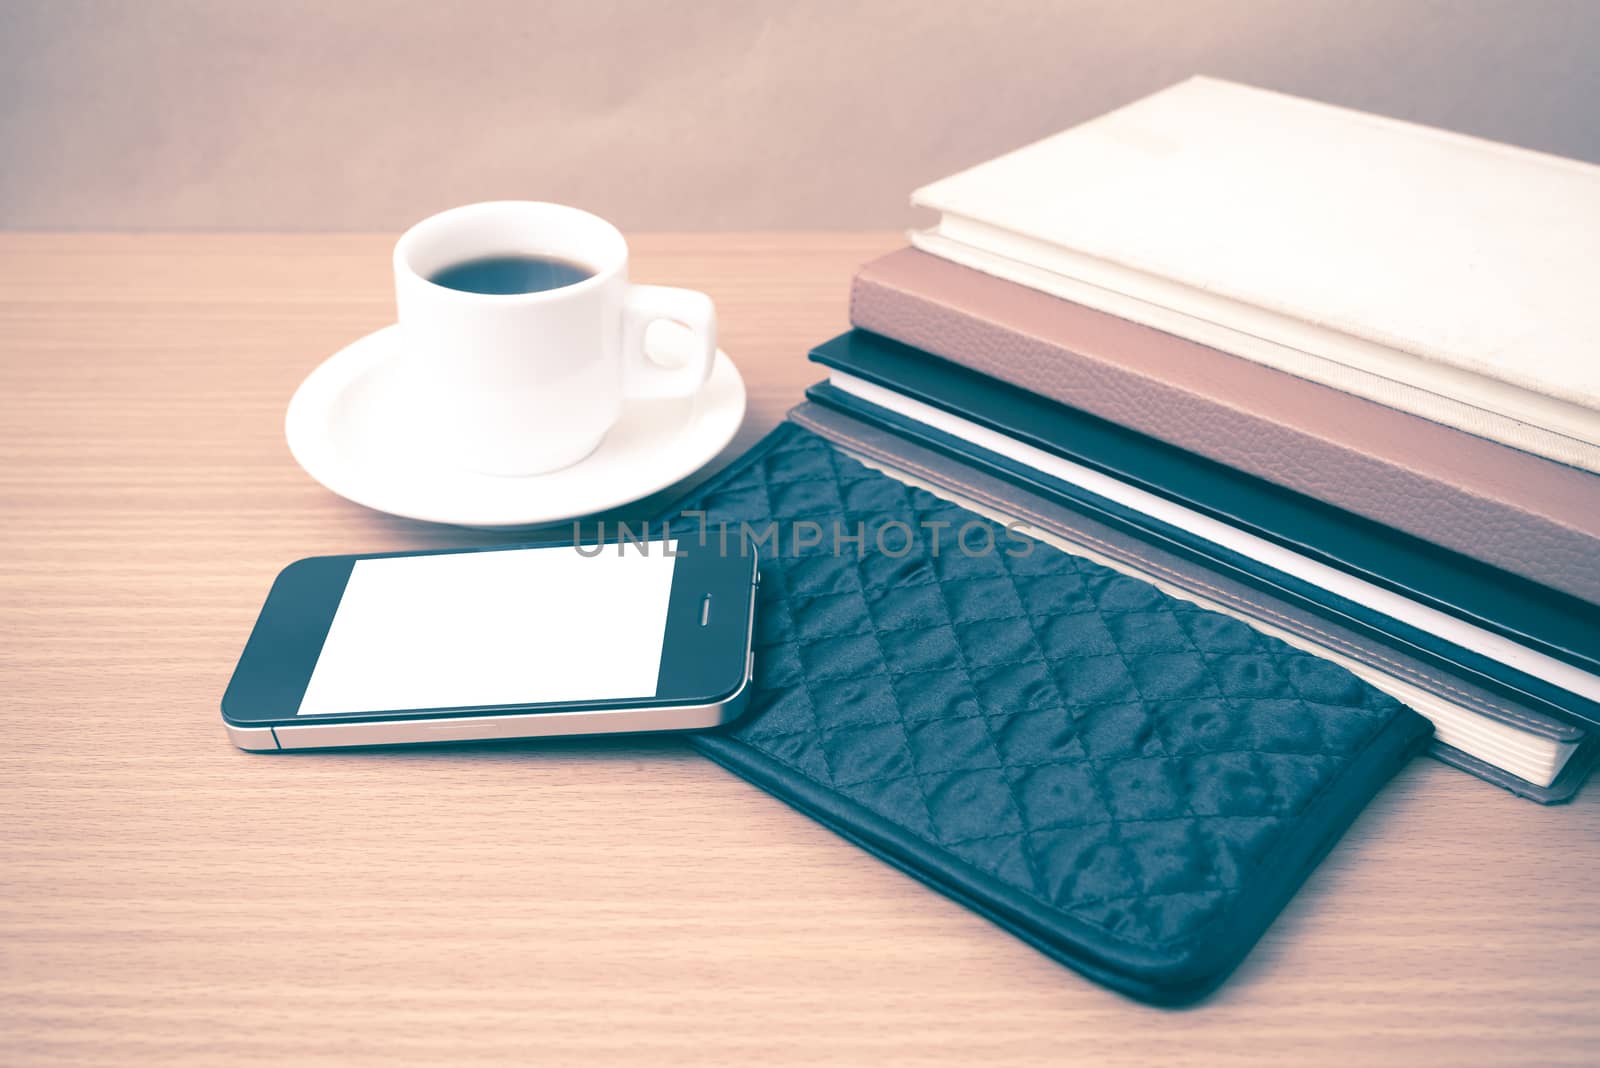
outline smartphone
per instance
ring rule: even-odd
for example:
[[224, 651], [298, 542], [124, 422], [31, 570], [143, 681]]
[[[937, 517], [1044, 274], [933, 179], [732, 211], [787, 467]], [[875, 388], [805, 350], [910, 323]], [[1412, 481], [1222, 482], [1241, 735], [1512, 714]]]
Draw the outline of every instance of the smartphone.
[[751, 644], [759, 575], [755, 553], [729, 554], [683, 539], [578, 546], [568, 543], [471, 550], [308, 558], [287, 566], [272, 586], [220, 705], [227, 731], [241, 749], [263, 751], [709, 728], [732, 721], [745, 707], [753, 664]]

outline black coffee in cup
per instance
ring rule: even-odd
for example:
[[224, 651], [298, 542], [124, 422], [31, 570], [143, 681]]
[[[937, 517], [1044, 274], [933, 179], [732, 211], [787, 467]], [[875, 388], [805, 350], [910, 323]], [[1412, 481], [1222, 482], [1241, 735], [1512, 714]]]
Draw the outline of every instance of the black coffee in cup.
[[526, 294], [562, 288], [592, 277], [594, 272], [582, 265], [552, 257], [523, 254], [503, 254], [476, 258], [446, 267], [430, 275], [429, 280], [438, 285], [464, 292], [495, 295]]

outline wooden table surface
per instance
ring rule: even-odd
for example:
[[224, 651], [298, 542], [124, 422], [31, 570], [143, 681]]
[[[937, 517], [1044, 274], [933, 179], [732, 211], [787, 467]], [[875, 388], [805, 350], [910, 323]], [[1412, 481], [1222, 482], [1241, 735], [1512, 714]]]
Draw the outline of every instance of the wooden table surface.
[[[41, 235], [0, 236], [0, 802], [0, 1063], [783, 1063], [1478, 1064], [1597, 1064], [1600, 1051], [1600, 788], [1564, 807], [1540, 808], [1427, 759], [1414, 762], [1360, 819], [1220, 994], [1187, 1011], [1151, 1010], [1100, 989], [669, 739], [265, 756], [236, 751], [221, 731], [217, 702], [267, 585], [280, 566], [302, 555], [486, 543], [497, 537], [392, 519], [333, 498], [294, 466], [282, 438], [283, 407], [300, 378], [340, 345], [392, 320], [387, 236]], [[635, 279], [697, 287], [715, 296], [727, 349], [749, 382], [751, 408], [737, 450], [777, 422], [815, 376], [804, 351], [845, 324], [848, 277], [856, 264], [899, 243], [894, 234], [637, 236]]]

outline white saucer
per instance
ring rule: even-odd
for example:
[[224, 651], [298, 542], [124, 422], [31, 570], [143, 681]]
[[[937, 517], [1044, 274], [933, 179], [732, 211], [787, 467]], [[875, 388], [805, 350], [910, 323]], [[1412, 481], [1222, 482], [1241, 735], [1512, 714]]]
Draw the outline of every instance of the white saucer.
[[743, 419], [746, 397], [743, 379], [725, 353], [718, 352], [712, 375], [703, 390], [691, 398], [625, 401], [621, 418], [593, 453], [575, 465], [542, 475], [515, 477], [485, 475], [449, 467], [429, 450], [426, 419], [417, 417], [394, 372], [399, 329], [394, 324], [353, 342], [314, 370], [294, 393], [286, 415], [286, 435], [292, 456], [313, 478], [337, 494], [366, 507], [412, 519], [473, 527], [527, 527], [580, 517], [637, 500], [686, 477], [714, 458], [735, 434]]

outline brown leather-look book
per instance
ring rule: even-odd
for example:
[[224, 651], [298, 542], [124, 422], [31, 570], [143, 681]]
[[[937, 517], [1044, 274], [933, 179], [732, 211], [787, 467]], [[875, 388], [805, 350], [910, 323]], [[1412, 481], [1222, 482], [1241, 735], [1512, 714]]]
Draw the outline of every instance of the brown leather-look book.
[[1600, 477], [1156, 330], [908, 248], [874, 260], [861, 268], [851, 287], [852, 324], [1129, 428], [1560, 591], [1600, 605]]

